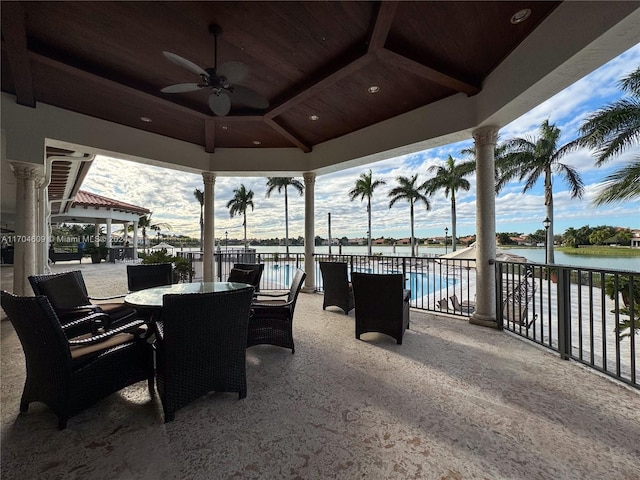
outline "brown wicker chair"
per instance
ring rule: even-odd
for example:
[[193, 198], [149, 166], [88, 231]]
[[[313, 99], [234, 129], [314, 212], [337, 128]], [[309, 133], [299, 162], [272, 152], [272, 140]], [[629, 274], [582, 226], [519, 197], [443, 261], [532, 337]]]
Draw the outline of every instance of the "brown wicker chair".
[[[47, 404], [58, 417], [58, 429], [65, 429], [69, 418], [98, 401], [127, 386], [143, 380], [148, 380], [149, 391], [153, 392], [154, 384], [153, 353], [150, 345], [130, 332], [143, 325], [142, 321], [138, 320], [99, 335], [69, 340], [66, 332], [72, 325], [68, 324], [63, 328], [47, 298], [43, 296], [31, 297], [20, 297], [1, 291], [0, 301], [21, 342], [26, 360], [26, 379], [20, 403], [20, 412], [26, 412], [31, 402], [38, 401]], [[105, 313], [94, 313], [73, 322], [77, 325], [94, 322], [96, 317], [105, 317]]]
[[343, 310], [345, 314], [354, 308], [353, 286], [348, 280], [348, 273], [347, 275], [348, 265], [344, 262], [319, 262], [320, 269], [323, 280], [323, 291], [324, 295], [323, 306], [323, 311], [328, 306], [337, 306]]
[[[81, 270], [66, 272], [29, 276], [28, 279], [36, 296], [43, 295], [48, 298], [61, 323], [64, 325], [90, 313], [102, 312], [106, 314], [104, 327], [108, 329], [133, 321], [138, 317], [136, 310], [122, 302], [111, 302], [96, 304], [91, 303], [91, 300], [102, 301], [124, 297], [124, 295], [100, 298], [89, 297]], [[77, 329], [66, 331], [70, 335], [75, 336], [87, 332]]]
[[221, 292], [173, 295], [164, 295], [160, 320], [156, 322], [156, 349], [157, 387], [162, 402], [165, 422], [173, 421], [177, 410], [209, 392], [238, 392], [240, 398], [246, 397], [246, 350], [247, 328], [254, 288], [247, 287], [239, 290]]
[[402, 344], [404, 332], [409, 326], [409, 310], [410, 290], [405, 289], [405, 282], [403, 274], [372, 274], [352, 272], [352, 280], [355, 302], [355, 335], [359, 340], [362, 333], [373, 332], [380, 332], [395, 338], [398, 344]]
[[173, 268], [171, 263], [158, 263], [152, 264], [127, 265], [127, 274], [128, 288], [129, 292], [133, 292], [149, 288], [160, 286], [169, 285], [173, 283]]
[[[293, 319], [297, 298], [306, 277], [306, 273], [300, 269], [297, 269], [288, 292], [283, 294], [273, 294], [261, 293], [252, 305], [252, 314], [249, 321], [247, 347], [262, 344], [269, 344], [291, 349], [295, 354], [295, 348], [292, 331]], [[286, 299], [275, 299], [286, 295]]]
[[[253, 285], [256, 293], [260, 291], [260, 283], [265, 264], [255, 263], [257, 264], [249, 263], [235, 263], [228, 279], [229, 282], [238, 281], [252, 285]], [[234, 277], [234, 270], [237, 270], [251, 273], [244, 275], [240, 275], [240, 277]]]

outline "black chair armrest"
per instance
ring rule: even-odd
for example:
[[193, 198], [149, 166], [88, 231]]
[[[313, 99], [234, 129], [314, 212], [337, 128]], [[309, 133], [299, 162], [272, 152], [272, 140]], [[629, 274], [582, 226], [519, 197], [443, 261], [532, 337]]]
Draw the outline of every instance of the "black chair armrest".
[[99, 343], [119, 333], [129, 333], [136, 334], [135, 330], [144, 326], [144, 321], [140, 320], [136, 320], [108, 331], [88, 338], [76, 340], [69, 340], [69, 346], [84, 346]]
[[75, 320], [69, 322], [63, 325], [61, 325], [62, 329], [66, 332], [77, 327], [87, 324], [91, 324], [92, 328], [91, 329], [92, 333], [96, 333], [99, 327], [109, 324], [109, 319], [108, 315], [102, 312], [97, 312], [81, 317]]
[[90, 304], [85, 305], [77, 306], [76, 307], [65, 309], [60, 309], [56, 311], [60, 315], [65, 315], [76, 314], [81, 313], [86, 311], [88, 314], [93, 312], [94, 313], [100, 313], [100, 308], [96, 305]]
[[157, 320], [154, 324], [155, 329], [156, 337], [160, 342], [162, 342], [164, 338], [164, 328], [163, 321], [161, 320]]

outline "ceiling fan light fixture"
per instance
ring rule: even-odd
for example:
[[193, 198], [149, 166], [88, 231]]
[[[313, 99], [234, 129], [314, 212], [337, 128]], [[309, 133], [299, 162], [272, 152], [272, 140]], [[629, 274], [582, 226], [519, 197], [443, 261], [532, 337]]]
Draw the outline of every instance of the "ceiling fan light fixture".
[[527, 20], [530, 16], [532, 12], [532, 10], [528, 8], [526, 8], [518, 11], [514, 14], [512, 16], [510, 20], [511, 23], [515, 25], [523, 22]]
[[380, 87], [376, 85], [371, 85], [373, 86], [368, 87], [367, 91], [372, 94], [376, 94], [377, 93], [380, 91]]

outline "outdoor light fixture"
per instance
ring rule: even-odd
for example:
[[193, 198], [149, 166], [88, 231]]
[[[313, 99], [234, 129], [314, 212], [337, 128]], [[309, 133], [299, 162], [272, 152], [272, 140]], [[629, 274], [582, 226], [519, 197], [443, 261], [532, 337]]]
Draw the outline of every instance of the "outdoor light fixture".
[[152, 122], [152, 119], [148, 117], [143, 116], [139, 119], [143, 122], [148, 123]]
[[228, 253], [228, 231], [225, 231], [225, 253]]
[[447, 254], [447, 241], [448, 231], [448, 227], [445, 227], [445, 242], [444, 240], [445, 246], [445, 254]]
[[549, 263], [548, 262], [548, 241], [549, 243], [548, 235], [548, 231], [550, 227], [551, 223], [550, 219], [547, 216], [542, 222], [545, 229], [545, 264]]
[[319, 120], [319, 116], [317, 115], [310, 115], [308, 120], [315, 121]]
[[368, 88], [368, 92], [372, 94], [378, 93], [380, 91], [380, 87], [376, 85], [373, 85]]
[[509, 21], [513, 24], [518, 24], [523, 22], [529, 18], [532, 12], [530, 8], [526, 8], [520, 10], [513, 15]]

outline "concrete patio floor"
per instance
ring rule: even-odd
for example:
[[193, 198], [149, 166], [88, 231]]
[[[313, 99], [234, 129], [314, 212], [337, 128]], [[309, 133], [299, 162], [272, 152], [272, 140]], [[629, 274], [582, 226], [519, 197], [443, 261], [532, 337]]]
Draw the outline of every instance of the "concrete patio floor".
[[[294, 322], [295, 354], [277, 347], [258, 346], [247, 349], [248, 397], [239, 401], [236, 394], [210, 394], [177, 411], [175, 421], [164, 425], [159, 397], [149, 394], [145, 381], [129, 387], [71, 418], [65, 431], [58, 431], [55, 415], [43, 404], [32, 404], [27, 414], [19, 414], [19, 401], [24, 380], [24, 357], [13, 329], [2, 313], [1, 330], [1, 479], [325, 479], [471, 479], [640, 479], [640, 392], [504, 332], [472, 325], [465, 320], [411, 310], [411, 326], [401, 346], [385, 335], [365, 334], [360, 341], [354, 338], [354, 311], [347, 316], [335, 307], [323, 312], [321, 294], [300, 294]], [[126, 289], [125, 265], [58, 263], [54, 271], [82, 268], [90, 295], [122, 294]], [[11, 267], [2, 266], [2, 288], [11, 290]]]

